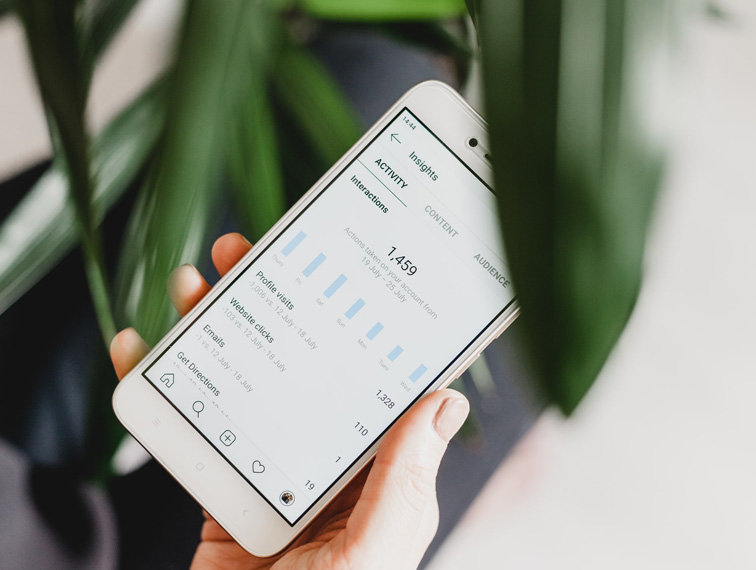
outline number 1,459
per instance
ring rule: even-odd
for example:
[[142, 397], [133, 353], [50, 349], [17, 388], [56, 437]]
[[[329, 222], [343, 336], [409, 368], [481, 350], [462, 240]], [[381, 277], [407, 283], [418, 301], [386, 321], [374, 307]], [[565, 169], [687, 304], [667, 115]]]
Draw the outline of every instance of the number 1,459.
[[399, 255], [393, 256], [397, 248], [392, 246], [390, 252], [388, 253], [390, 261], [394, 262], [405, 272], [409, 275], [414, 275], [418, 270], [417, 266], [412, 263], [405, 255]]

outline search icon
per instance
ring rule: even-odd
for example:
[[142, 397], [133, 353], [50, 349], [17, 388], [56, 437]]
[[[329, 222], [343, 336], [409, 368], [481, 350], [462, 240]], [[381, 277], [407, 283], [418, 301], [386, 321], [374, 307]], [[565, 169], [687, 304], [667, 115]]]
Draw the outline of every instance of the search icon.
[[198, 400], [194, 402], [192, 407], [193, 411], [195, 411], [198, 417], [205, 407], [203, 402]]

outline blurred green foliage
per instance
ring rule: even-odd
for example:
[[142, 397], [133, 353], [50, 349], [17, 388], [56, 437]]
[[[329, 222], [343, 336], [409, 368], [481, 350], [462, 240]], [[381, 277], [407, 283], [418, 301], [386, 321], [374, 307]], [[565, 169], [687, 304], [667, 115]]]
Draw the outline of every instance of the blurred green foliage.
[[348, 21], [381, 21], [434, 20], [459, 17], [465, 12], [465, 5], [464, 0], [374, 0], [301, 0], [299, 4], [305, 11], [314, 17], [319, 18]]
[[678, 19], [675, 2], [655, 0], [478, 0], [477, 9], [482, 50], [485, 98], [505, 245], [523, 316], [524, 339], [541, 393], [568, 414], [574, 410], [596, 378], [629, 319], [641, 285], [643, 250], [664, 156], [663, 117], [650, 93], [663, 70]]
[[99, 232], [96, 227], [93, 209], [93, 187], [90, 170], [88, 135], [85, 126], [85, 113], [88, 77], [80, 52], [75, 18], [76, 0], [61, 0], [54, 2], [43, 0], [15, 1], [16, 10], [26, 29], [28, 38], [44, 38], [44, 41], [29, 41], [29, 49], [47, 115], [51, 141], [54, 151], [69, 179], [69, 194], [75, 210], [80, 244], [84, 254], [85, 268], [93, 302], [96, 308], [104, 340], [108, 342], [116, 332], [109, 301], [109, 295]]
[[[673, 0], [305, 0], [187, 0], [170, 70], [94, 138], [86, 131], [84, 114], [93, 69], [138, 0], [0, 0], [0, 14], [13, 8], [24, 25], [54, 147], [53, 166], [0, 227], [0, 310], [4, 310], [43, 276], [77, 241], [81, 245], [94, 306], [106, 344], [117, 327], [135, 326], [149, 342], [156, 342], [177, 318], [165, 295], [166, 276], [180, 263], [197, 263], [216, 231], [216, 215], [225, 187], [244, 231], [255, 240], [274, 223], [292, 201], [285, 191], [281, 156], [296, 154], [307, 167], [291, 174], [306, 186], [324, 171], [361, 135], [361, 127], [341, 91], [295, 32], [302, 20], [351, 22], [454, 58], [464, 75], [474, 57], [479, 54], [494, 170], [508, 259], [523, 311], [524, 345], [531, 357], [537, 388], [546, 401], [571, 414], [593, 382], [627, 322], [640, 288], [643, 246], [662, 165], [663, 141], [646, 104], [657, 71], [652, 62], [667, 54], [678, 17]], [[138, 191], [118, 261], [113, 294], [102, 260], [99, 231], [106, 210], [138, 179]], [[479, 37], [469, 37], [463, 16], [468, 10]], [[40, 204], [48, 204], [41, 224], [37, 218]]]

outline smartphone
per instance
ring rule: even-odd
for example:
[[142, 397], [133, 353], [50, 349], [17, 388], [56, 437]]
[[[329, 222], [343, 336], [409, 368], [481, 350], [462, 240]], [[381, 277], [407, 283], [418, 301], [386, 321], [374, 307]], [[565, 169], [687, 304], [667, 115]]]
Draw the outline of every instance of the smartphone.
[[[384, 434], [407, 409], [428, 393], [449, 385], [514, 318], [518, 311], [501, 242], [487, 150], [485, 121], [451, 88], [434, 80], [413, 87], [341, 158], [169, 334], [149, 354], [119, 385], [112, 399], [116, 415], [130, 433], [150, 452], [241, 546], [257, 556], [270, 556], [284, 549], [374, 455]], [[296, 157], [287, 157], [288, 168], [296, 168]]]

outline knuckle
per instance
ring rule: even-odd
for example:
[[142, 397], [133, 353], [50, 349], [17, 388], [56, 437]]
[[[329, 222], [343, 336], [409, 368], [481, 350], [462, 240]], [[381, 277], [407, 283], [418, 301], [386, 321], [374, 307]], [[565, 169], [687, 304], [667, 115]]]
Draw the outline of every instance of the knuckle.
[[410, 457], [400, 461], [400, 469], [397, 468], [398, 486], [402, 493], [404, 500], [411, 506], [418, 511], [423, 511], [429, 501], [435, 497], [436, 477], [436, 469], [430, 467], [421, 461], [419, 457]]

